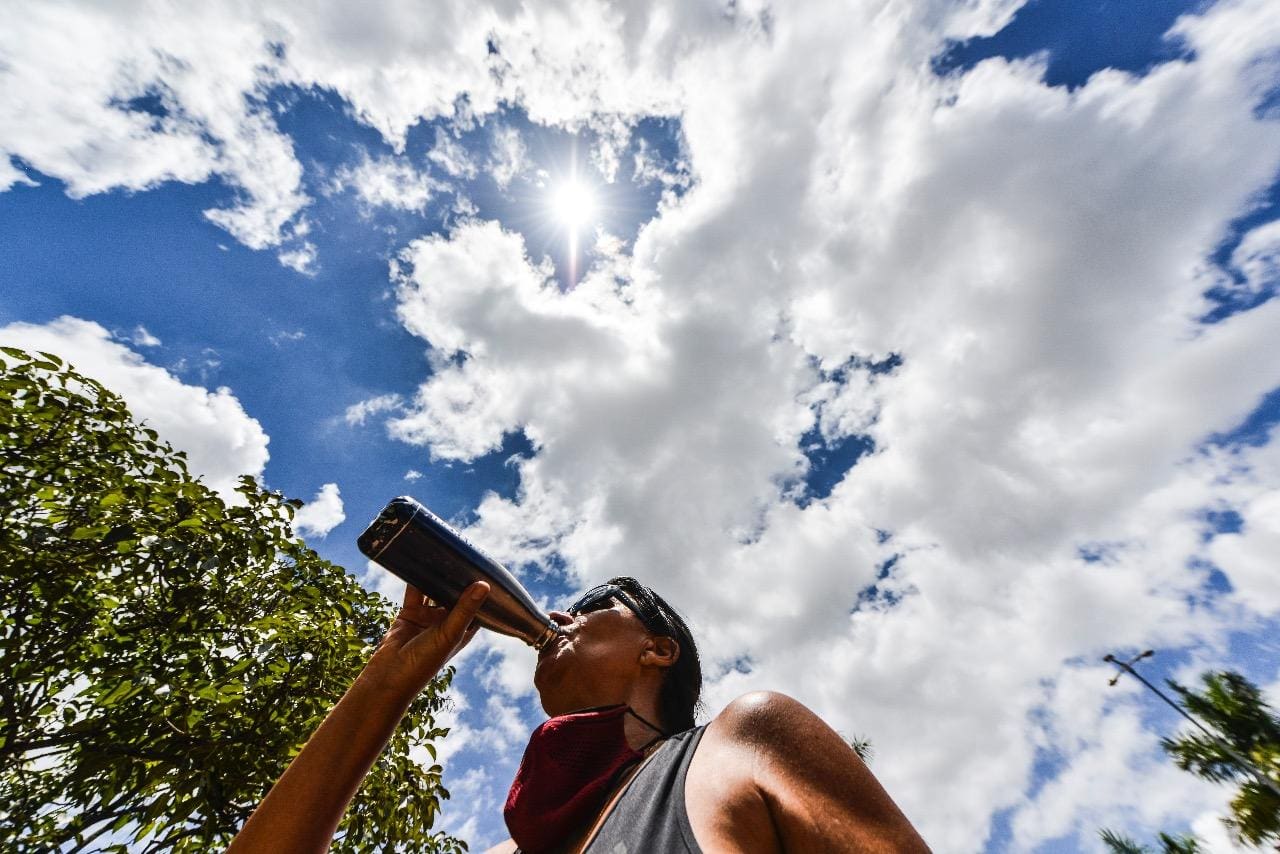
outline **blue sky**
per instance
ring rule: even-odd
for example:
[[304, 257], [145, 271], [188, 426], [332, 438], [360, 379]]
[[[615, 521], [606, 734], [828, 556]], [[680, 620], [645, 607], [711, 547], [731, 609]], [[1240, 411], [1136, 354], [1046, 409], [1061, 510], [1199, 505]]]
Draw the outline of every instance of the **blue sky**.
[[[218, 5], [184, 18], [26, 5], [0, 40], [0, 268], [0, 340], [54, 350], [116, 388], [217, 486], [245, 472], [309, 503], [300, 525], [311, 545], [377, 590], [396, 587], [358, 554], [354, 538], [389, 497], [412, 493], [507, 562], [550, 604], [614, 573], [642, 576], [689, 613], [709, 662], [708, 715], [746, 689], [783, 689], [876, 746], [875, 770], [938, 851], [1090, 851], [1103, 824], [1142, 836], [1190, 826], [1226, 847], [1215, 817], [1226, 795], [1164, 762], [1156, 741], [1178, 722], [1129, 686], [1107, 689], [1102, 653], [1158, 647], [1150, 674], [1188, 679], [1205, 666], [1234, 666], [1275, 691], [1280, 593], [1268, 558], [1280, 541], [1280, 455], [1271, 438], [1280, 413], [1275, 287], [1280, 274], [1279, 32], [1263, 2], [991, 2], [917, 4], [887, 17], [866, 6], [659, 5], [640, 13], [586, 4], [570, 19], [548, 6], [508, 14], [483, 4], [428, 20], [386, 3], [359, 15], [328, 5], [306, 19], [282, 6], [234, 15]], [[538, 710], [525, 649], [484, 637], [461, 663], [445, 769], [455, 796], [443, 821], [478, 847], [501, 838], [500, 800]], [[575, 178], [589, 198], [566, 213], [559, 201]]]
[[[532, 449], [522, 435], [513, 432], [500, 449], [463, 463], [434, 464], [421, 449], [345, 423], [347, 408], [386, 393], [410, 397], [428, 369], [425, 343], [403, 331], [388, 295], [388, 261], [409, 239], [446, 232], [458, 193], [474, 202], [477, 215], [524, 234], [530, 248], [555, 263], [557, 281], [567, 276], [567, 235], [552, 210], [551, 175], [567, 174], [573, 148], [590, 146], [594, 134], [533, 127], [519, 111], [507, 110], [456, 140], [466, 151], [487, 154], [493, 125], [520, 128], [531, 151], [531, 171], [504, 192], [484, 173], [471, 180], [448, 178], [457, 188], [415, 211], [365, 205], [351, 190], [329, 190], [333, 173], [368, 156], [389, 156], [392, 149], [348, 116], [340, 99], [288, 89], [269, 98], [300, 159], [317, 165], [306, 187], [320, 201], [307, 211], [319, 257], [308, 274], [284, 267], [272, 253], [251, 250], [199, 215], [204, 208], [229, 203], [235, 191], [217, 180], [195, 186], [171, 183], [143, 193], [109, 193], [71, 200], [59, 180], [39, 174], [39, 186], [18, 186], [4, 197], [0, 225], [12, 237], [4, 246], [3, 277], [16, 286], [5, 290], [0, 321], [43, 323], [65, 314], [93, 320], [127, 341], [140, 325], [162, 343], [140, 351], [188, 382], [206, 386], [228, 385], [271, 438], [268, 483], [292, 496], [309, 497], [324, 482], [340, 482], [346, 506], [365, 510], [315, 544], [325, 555], [350, 567], [362, 564], [354, 538], [390, 496], [413, 490], [450, 518], [466, 519], [486, 490], [513, 496], [519, 476], [506, 461]], [[612, 187], [600, 187], [601, 223], [625, 241], [655, 212], [658, 190], [634, 179], [630, 162]], [[678, 157], [678, 122], [655, 118], [634, 133], [673, 168]], [[410, 131], [405, 161], [425, 171], [436, 128], [448, 122], [423, 123]], [[604, 184], [590, 164], [582, 164], [583, 183]], [[423, 472], [427, 483], [404, 482], [410, 470]]]

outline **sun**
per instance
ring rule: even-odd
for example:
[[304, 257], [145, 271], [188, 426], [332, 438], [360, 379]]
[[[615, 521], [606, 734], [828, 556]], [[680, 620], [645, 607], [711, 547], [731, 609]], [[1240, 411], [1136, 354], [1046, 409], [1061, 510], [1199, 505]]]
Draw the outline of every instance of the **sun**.
[[591, 187], [577, 180], [570, 179], [561, 184], [552, 191], [551, 206], [554, 216], [563, 226], [572, 231], [576, 231], [594, 221], [598, 207], [596, 197]]

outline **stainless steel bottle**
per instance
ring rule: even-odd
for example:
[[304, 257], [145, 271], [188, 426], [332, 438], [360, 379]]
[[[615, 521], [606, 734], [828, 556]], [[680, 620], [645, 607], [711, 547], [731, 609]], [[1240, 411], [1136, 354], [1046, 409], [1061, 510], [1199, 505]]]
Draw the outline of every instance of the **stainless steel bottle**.
[[440, 605], [451, 607], [470, 584], [484, 579], [492, 589], [475, 620], [485, 628], [521, 639], [539, 650], [560, 632], [558, 626], [536, 606], [529, 594], [508, 570], [467, 541], [450, 526], [413, 498], [402, 496], [392, 500], [358, 539], [358, 548], [368, 557], [414, 586]]

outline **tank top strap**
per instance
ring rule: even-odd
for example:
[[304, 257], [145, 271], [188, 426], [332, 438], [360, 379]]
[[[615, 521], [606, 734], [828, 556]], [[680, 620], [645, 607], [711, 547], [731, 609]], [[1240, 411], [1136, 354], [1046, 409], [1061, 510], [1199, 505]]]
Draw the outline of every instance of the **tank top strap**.
[[593, 839], [584, 850], [584, 854], [647, 854], [652, 852], [702, 854], [693, 835], [685, 804], [685, 781], [689, 765], [706, 725], [672, 735], [656, 752], [630, 782]]

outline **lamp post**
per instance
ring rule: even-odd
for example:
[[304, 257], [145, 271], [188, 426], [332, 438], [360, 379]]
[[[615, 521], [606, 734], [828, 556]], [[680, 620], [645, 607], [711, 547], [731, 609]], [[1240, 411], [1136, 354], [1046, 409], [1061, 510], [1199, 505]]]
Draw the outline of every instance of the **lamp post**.
[[1216, 734], [1204, 726], [1134, 669], [1133, 664], [1154, 654], [1154, 650], [1147, 650], [1124, 662], [1109, 653], [1102, 659], [1117, 666], [1122, 669], [1109, 681], [1109, 685], [1114, 686], [1126, 671], [1202, 732], [1214, 743], [1234, 759], [1245, 769], [1254, 775], [1258, 780], [1280, 798], [1280, 787], [1250, 760], [1243, 756]]

